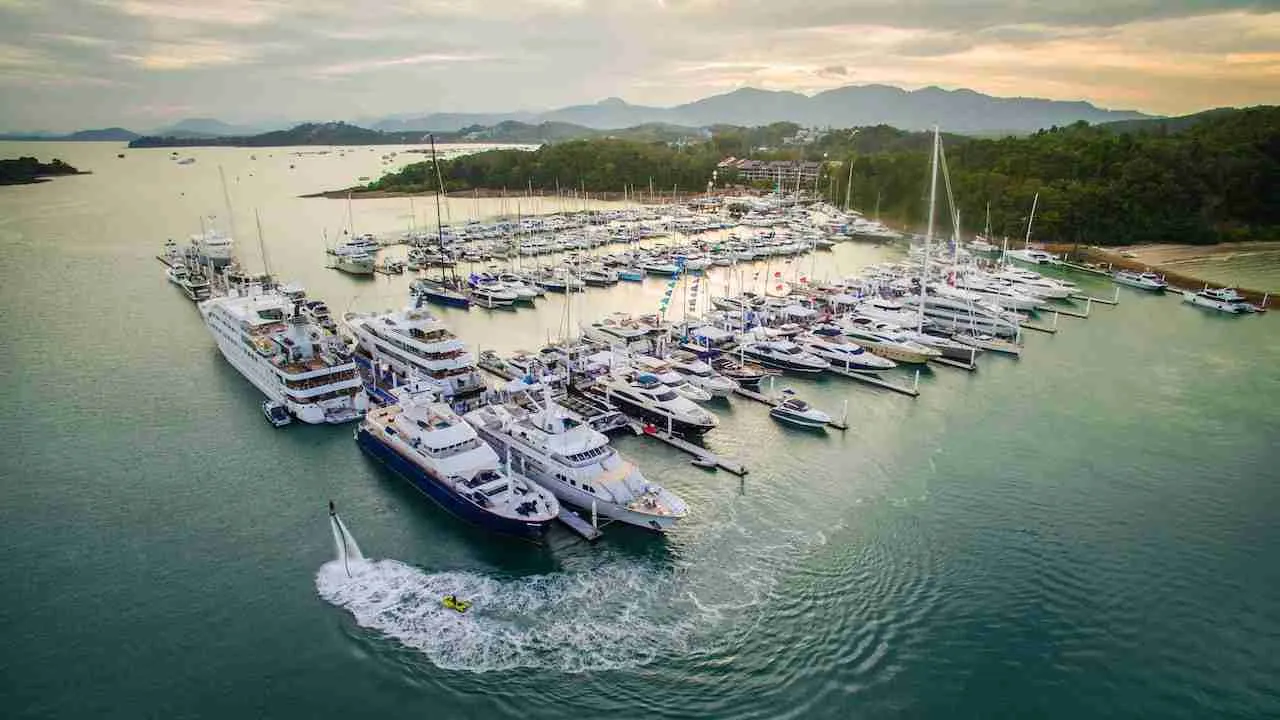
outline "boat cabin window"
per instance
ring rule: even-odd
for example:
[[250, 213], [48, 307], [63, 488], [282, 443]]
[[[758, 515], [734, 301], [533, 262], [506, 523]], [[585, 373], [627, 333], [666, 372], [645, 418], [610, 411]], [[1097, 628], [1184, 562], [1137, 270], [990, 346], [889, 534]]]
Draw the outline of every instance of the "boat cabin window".
[[651, 393], [651, 397], [658, 402], [668, 402], [678, 398], [675, 392], [668, 390], [667, 391]]

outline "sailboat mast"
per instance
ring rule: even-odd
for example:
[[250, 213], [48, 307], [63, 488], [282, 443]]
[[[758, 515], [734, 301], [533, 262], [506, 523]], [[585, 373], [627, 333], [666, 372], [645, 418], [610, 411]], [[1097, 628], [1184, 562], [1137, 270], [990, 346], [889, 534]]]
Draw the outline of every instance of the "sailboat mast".
[[1028, 221], [1025, 240], [1024, 247], [1029, 247], [1032, 225], [1037, 207], [1038, 203], [1038, 191], [1033, 198], [1033, 204]]
[[429, 136], [432, 163], [438, 182], [438, 188], [435, 200], [437, 219], [438, 249], [441, 260], [441, 281], [443, 284], [445, 277], [444, 269], [445, 261], [444, 263], [445, 252], [443, 238], [443, 233], [441, 211], [441, 196], [444, 191], [442, 176], [437, 161], [433, 134]]
[[852, 156], [849, 160], [849, 167], [844, 204], [844, 211], [848, 212], [850, 206], [853, 170], [853, 159]]
[[921, 291], [918, 313], [918, 333], [923, 331], [930, 247], [934, 231], [934, 219], [937, 196], [938, 158], [940, 143], [939, 129], [935, 124], [933, 150], [931, 164], [931, 181], [929, 211], [925, 238], [921, 277], [920, 281]]

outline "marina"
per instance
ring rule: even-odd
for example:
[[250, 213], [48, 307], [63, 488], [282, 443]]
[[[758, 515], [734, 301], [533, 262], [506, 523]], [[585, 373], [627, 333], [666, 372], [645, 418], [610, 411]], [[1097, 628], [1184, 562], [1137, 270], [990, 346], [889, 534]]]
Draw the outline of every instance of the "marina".
[[[1175, 677], [1187, 693], [1271, 678], [1271, 664], [1198, 619], [1228, 613], [1267, 634], [1274, 573], [1255, 559], [1278, 548], [1269, 534], [1275, 420], [1261, 402], [1280, 389], [1274, 367], [1243, 361], [1276, 352], [1273, 313], [1238, 318], [1125, 287], [1121, 303], [1052, 330], [1051, 309], [1020, 325], [1021, 339], [987, 337], [977, 372], [952, 372], [947, 356], [857, 377], [834, 367], [815, 374], [774, 376], [774, 386], [698, 404], [719, 419], [700, 444], [631, 419], [609, 442], [690, 508], [680, 525], [662, 535], [561, 506], [539, 546], [458, 519], [352, 440], [360, 419], [335, 427], [295, 420], [276, 430], [264, 417], [264, 394], [222, 355], [198, 308], [153, 259], [156, 247], [223, 203], [215, 172], [167, 207], [173, 177], [147, 178], [147, 153], [136, 151], [123, 169], [139, 196], [108, 217], [125, 229], [81, 240], [110, 201], [66, 209], [53, 194], [8, 206], [0, 235], [34, 263], [22, 273], [7, 259], [6, 303], [19, 310], [7, 358], [31, 371], [4, 380], [13, 400], [2, 426], [18, 442], [2, 462], [13, 478], [46, 478], [18, 483], [2, 512], [25, 629], [10, 633], [4, 656], [22, 681], [11, 697], [23, 708], [47, 701], [71, 717], [100, 713], [121, 691], [141, 704], [192, 715], [198, 695], [204, 712], [227, 716], [448, 711], [487, 716], [550, 715], [592, 693], [591, 714], [625, 716], [635, 703], [614, 693], [656, 693], [703, 717], [795, 710], [821, 716], [831, 681], [846, 685], [834, 702], [888, 708], [910, 687], [921, 714], [940, 713], [960, 694], [1025, 678], [1035, 690], [1016, 707], [1047, 716], [1050, 701], [1099, 715], [1157, 677]], [[337, 183], [333, 177], [304, 180], [287, 166], [321, 161], [280, 156], [250, 179], [247, 155], [196, 150], [200, 162], [171, 171], [193, 173], [225, 163], [234, 206], [240, 192], [263, 197], [263, 235], [274, 275], [331, 309], [333, 332], [345, 334], [345, 315], [392, 315], [412, 304], [411, 282], [439, 269], [359, 275], [324, 269], [322, 231], [345, 223], [344, 202], [295, 197]], [[670, 275], [539, 297], [510, 312], [429, 303], [423, 307], [467, 349], [492, 392], [526, 376], [510, 364], [615, 313], [657, 314]], [[217, 623], [218, 637], [201, 654], [223, 681], [251, 688], [283, 666], [306, 671], [262, 700], [201, 691], [207, 678], [173, 676], [173, 690], [153, 679], [190, 656], [190, 625], [172, 619], [179, 610]], [[814, 259], [816, 283], [840, 295], [846, 279], [913, 262], [907, 241], [881, 247], [843, 239]], [[754, 274], [793, 273], [799, 254], [706, 268], [696, 318], [711, 314], [710, 295], [740, 298]], [[102, 310], [61, 299], [53, 315], [34, 302], [54, 280], [99, 288], [97, 301], [136, 318], [126, 331], [96, 332]], [[783, 386], [840, 421], [847, 402], [847, 431], [815, 431], [783, 424], [768, 414]], [[410, 210], [403, 200], [360, 200], [361, 227], [399, 237]], [[1072, 694], [1055, 689], [1064, 672], [1092, 667], [1098, 652], [1128, 657], [1100, 680], [1077, 676]], [[460, 276], [520, 266], [528, 258], [562, 263], [563, 252], [457, 263]], [[596, 246], [596, 256], [683, 244], [683, 234]], [[1111, 278], [1052, 267], [1094, 298], [1112, 296]], [[451, 199], [455, 227], [472, 214], [497, 222], [502, 206]], [[364, 383], [371, 400], [395, 405], [397, 378], [375, 374]], [[260, 250], [252, 232], [230, 233], [243, 266], [256, 272]], [[327, 158], [340, 178], [375, 173], [352, 155]], [[1031, 644], [1053, 657], [1028, 654], [1016, 675], [985, 657], [1018, 654]], [[685, 323], [684, 278], [677, 283], [665, 322]], [[1179, 607], [1151, 613], [1141, 599], [1153, 595], [1180, 597]], [[156, 228], [122, 220], [143, 207], [160, 207]], [[334, 498], [345, 530], [330, 536], [323, 504]], [[379, 244], [378, 257], [405, 257], [410, 244]], [[466, 599], [465, 613], [439, 606], [446, 594]], [[1143, 705], [1176, 716], [1181, 699]], [[117, 666], [93, 648], [99, 644], [130, 660]], [[601, 213], [637, 211], [623, 203], [592, 205]], [[1224, 586], [1221, 567], [1250, 566]], [[1156, 527], [1160, 542], [1138, 533], [1135, 521]], [[305, 322], [323, 327], [321, 313], [307, 305]], [[711, 472], [689, 460], [709, 460], [727, 472]], [[777, 317], [769, 327], [814, 324]], [[47, 674], [20, 657], [57, 665]]]

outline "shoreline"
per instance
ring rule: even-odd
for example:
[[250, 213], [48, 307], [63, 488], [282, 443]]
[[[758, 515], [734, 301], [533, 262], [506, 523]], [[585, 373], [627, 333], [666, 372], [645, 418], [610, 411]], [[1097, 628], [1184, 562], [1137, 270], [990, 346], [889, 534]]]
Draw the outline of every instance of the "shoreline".
[[[1197, 290], [1202, 287], [1229, 287], [1227, 283], [1210, 281], [1189, 272], [1194, 270], [1183, 266], [1208, 260], [1220, 259], [1244, 252], [1271, 250], [1280, 250], [1280, 242], [1250, 241], [1237, 243], [1223, 243], [1218, 245], [1152, 244], [1108, 247], [1092, 246], [1079, 248], [1070, 244], [1043, 244], [1045, 249], [1076, 262], [1083, 262], [1110, 266], [1113, 270], [1150, 271], [1159, 273], [1175, 288]], [[1237, 291], [1251, 302], [1260, 303], [1271, 295], [1271, 291], [1236, 286]]]
[[[565, 200], [633, 201], [645, 204], [657, 204], [673, 201], [672, 192], [638, 192], [606, 191], [581, 193], [573, 188], [562, 188], [558, 197]], [[301, 198], [351, 199], [382, 199], [412, 197], [433, 197], [438, 193], [434, 190], [417, 192], [388, 190], [371, 190], [352, 188], [333, 190], [300, 195]], [[464, 190], [456, 190], [445, 193], [445, 198], [460, 199], [509, 199], [532, 198], [557, 198], [555, 190], [534, 189], [531, 195], [527, 189], [501, 189], [473, 188]], [[706, 192], [677, 191], [673, 196], [677, 199], [683, 201], [705, 196]], [[735, 194], [744, 194], [750, 191], [735, 191]], [[712, 194], [723, 195], [729, 194], [722, 191]]]

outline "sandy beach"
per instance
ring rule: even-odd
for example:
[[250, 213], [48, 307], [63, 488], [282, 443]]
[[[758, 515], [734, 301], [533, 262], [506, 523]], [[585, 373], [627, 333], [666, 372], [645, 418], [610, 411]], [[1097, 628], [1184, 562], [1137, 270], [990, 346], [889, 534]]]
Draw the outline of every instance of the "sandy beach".
[[1273, 253], [1280, 249], [1280, 243], [1256, 241], [1254, 242], [1224, 243], [1215, 245], [1138, 245], [1113, 247], [1106, 250], [1122, 257], [1155, 266], [1199, 265], [1207, 262], [1218, 261], [1224, 262]]

